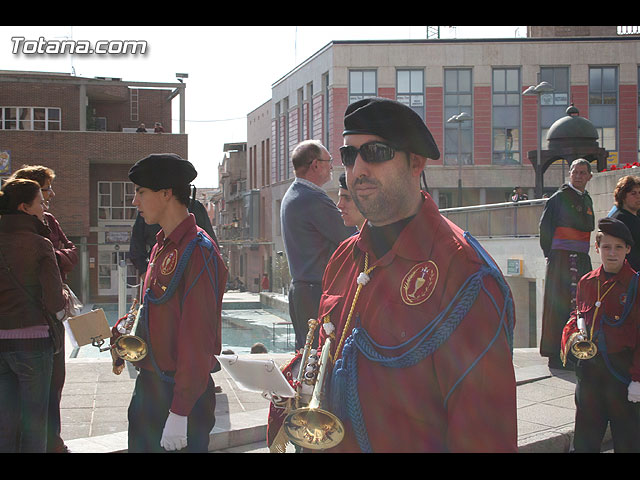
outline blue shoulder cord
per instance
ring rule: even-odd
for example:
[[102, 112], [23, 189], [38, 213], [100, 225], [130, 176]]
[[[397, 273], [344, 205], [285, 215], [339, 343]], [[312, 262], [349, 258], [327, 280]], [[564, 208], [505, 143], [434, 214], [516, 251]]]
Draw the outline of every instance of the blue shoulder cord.
[[[486, 265], [481, 266], [479, 270], [468, 278], [446, 308], [412, 338], [396, 346], [383, 346], [376, 343], [360, 325], [359, 317], [356, 317], [356, 323], [352, 332], [345, 341], [341, 358], [336, 361], [332, 375], [330, 389], [330, 409], [340, 418], [348, 418], [351, 422], [361, 450], [366, 453], [372, 451], [363, 417], [358, 392], [357, 357], [358, 351], [368, 360], [392, 368], [405, 368], [416, 364], [437, 350], [448, 338], [471, 308], [481, 289], [487, 294], [500, 316], [499, 326], [493, 338], [485, 349], [455, 383], [444, 399], [445, 409], [450, 396], [463, 379], [487, 352], [499, 336], [500, 332], [504, 329], [511, 352], [513, 347], [514, 310], [511, 292], [497, 266], [479, 243], [466, 231], [463, 235]], [[492, 276], [496, 281], [505, 300], [501, 311], [496, 301], [483, 284], [483, 278], [488, 275]], [[400, 355], [394, 357], [381, 355], [376, 349], [392, 351], [400, 349], [415, 341], [416, 344]]]
[[[640, 272], [637, 272], [634, 276], [628, 288], [624, 308], [621, 317], [617, 320], [613, 320], [604, 315], [603, 316], [603, 323], [613, 327], [617, 327], [623, 324], [630, 312], [632, 307], [635, 302], [637, 292], [638, 280]], [[599, 353], [601, 353], [606, 366], [610, 372], [614, 377], [625, 385], [629, 385], [631, 381], [630, 377], [622, 374], [614, 369], [609, 359], [606, 344], [605, 334], [603, 328], [603, 324], [601, 324], [596, 334], [596, 341]]]
[[[148, 355], [155, 370], [159, 377], [164, 381], [170, 383], [176, 383], [173, 378], [163, 373], [159, 368], [154, 357], [149, 333], [148, 314], [148, 308], [149, 302], [156, 304], [161, 304], [165, 303], [172, 297], [180, 282], [194, 248], [197, 243], [204, 258], [206, 258], [203, 247], [207, 249], [210, 253], [204, 264], [203, 269], [199, 272], [191, 286], [186, 291], [181, 301], [181, 307], [187, 295], [191, 289], [196, 283], [205, 269], [215, 290], [217, 300], [218, 292], [217, 278], [218, 268], [215, 253], [212, 242], [200, 232], [196, 236], [187, 246], [181, 257], [175, 272], [166, 290], [161, 297], [156, 298], [149, 287], [145, 292], [142, 308], [142, 314], [136, 334], [146, 341], [148, 350]], [[215, 276], [213, 279], [208, 265], [212, 258]]]

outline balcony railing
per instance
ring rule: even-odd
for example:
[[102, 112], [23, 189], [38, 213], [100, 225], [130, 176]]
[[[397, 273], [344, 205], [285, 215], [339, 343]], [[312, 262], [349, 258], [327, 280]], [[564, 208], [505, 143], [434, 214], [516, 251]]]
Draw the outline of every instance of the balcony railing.
[[539, 235], [539, 221], [548, 198], [515, 202], [510, 202], [444, 209], [440, 210], [441, 214], [466, 231], [477, 237], [512, 237], [535, 236]]

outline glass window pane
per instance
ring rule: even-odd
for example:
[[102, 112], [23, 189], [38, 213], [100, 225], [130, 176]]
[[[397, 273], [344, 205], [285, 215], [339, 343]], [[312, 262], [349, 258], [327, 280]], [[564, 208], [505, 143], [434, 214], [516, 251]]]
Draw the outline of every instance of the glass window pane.
[[98, 211], [98, 218], [102, 220], [106, 220], [110, 219], [108, 215], [109, 213], [109, 209], [107, 208], [99, 208]]
[[48, 111], [48, 116], [49, 120], [55, 120], [59, 121], [60, 119], [60, 109], [56, 108], [49, 108]]
[[371, 94], [372, 93], [376, 94], [375, 81], [375, 71], [365, 71], [363, 79], [363, 92]]
[[496, 106], [501, 106], [505, 105], [506, 98], [504, 94], [497, 94], [493, 95], [493, 105]]
[[589, 72], [589, 92], [600, 92], [602, 87], [601, 82], [601, 69], [597, 68], [592, 68]]
[[445, 70], [445, 92], [450, 93], [457, 92], [458, 89], [457, 84], [457, 71], [453, 70]]
[[520, 95], [518, 94], [507, 94], [506, 97], [506, 104], [509, 105], [519, 105], [520, 99]]
[[33, 116], [34, 120], [39, 120], [44, 121], [46, 118], [46, 112], [44, 108], [34, 108], [33, 111]]
[[550, 82], [553, 86], [556, 92], [568, 92], [568, 68], [558, 68], [553, 70], [555, 70], [555, 74], [553, 82]]
[[459, 101], [459, 105], [464, 106], [471, 106], [471, 95], [468, 94], [458, 95]]
[[615, 77], [616, 77], [614, 68], [602, 68], [602, 89], [605, 91], [616, 91], [616, 86]]
[[397, 85], [398, 93], [406, 93], [410, 92], [410, 72], [405, 70], [397, 72]]
[[458, 87], [459, 91], [464, 92], [471, 92], [471, 71], [466, 69], [464, 70], [458, 70]]
[[362, 71], [350, 71], [350, 91], [352, 94], [356, 93], [362, 93]]
[[423, 72], [418, 70], [412, 70], [411, 73], [411, 93], [421, 93], [423, 89]]
[[100, 194], [110, 194], [110, 183], [108, 182], [99, 182], [98, 185], [98, 190]]
[[505, 74], [504, 70], [493, 70], [493, 92], [505, 92]]
[[519, 79], [518, 70], [512, 69], [506, 71], [506, 89], [510, 92], [519, 91]]
[[117, 206], [119, 207], [124, 206], [124, 202], [123, 183], [117, 182], [112, 183], [112, 206]]

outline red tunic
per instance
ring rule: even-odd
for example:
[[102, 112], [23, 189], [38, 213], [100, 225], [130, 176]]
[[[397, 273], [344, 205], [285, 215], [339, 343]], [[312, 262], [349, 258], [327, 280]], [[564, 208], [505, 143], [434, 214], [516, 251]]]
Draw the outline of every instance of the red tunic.
[[[387, 368], [358, 355], [358, 392], [370, 444], [374, 452], [517, 452], [516, 389], [510, 345], [500, 324], [500, 314], [486, 293], [481, 290], [473, 306], [447, 340], [432, 354], [415, 365], [405, 368]], [[349, 238], [339, 246], [328, 265], [323, 280], [323, 294], [319, 310], [320, 320], [328, 314], [336, 329], [336, 339], [332, 344], [332, 356], [341, 337], [357, 287], [356, 279], [363, 270], [365, 252], [369, 253], [369, 266], [377, 266], [370, 274], [370, 281], [362, 288], [355, 306], [349, 333], [358, 315], [362, 326], [379, 345], [396, 346], [413, 337], [446, 308], [468, 277], [478, 271], [482, 263], [457, 226], [441, 216], [430, 196], [426, 194], [420, 211], [404, 229], [389, 252], [376, 260], [371, 247], [369, 227], [365, 226], [359, 235]], [[346, 421], [344, 441], [329, 452], [360, 451], [350, 423]], [[485, 277], [484, 285], [493, 296], [499, 309], [503, 309], [504, 299], [494, 278]], [[465, 371], [479, 358], [477, 364], [464, 376]], [[497, 339], [483, 356], [496, 335]]]
[[[640, 314], [640, 307], [637, 296], [631, 311], [623, 323], [618, 326], [611, 325], [622, 316], [628, 288], [635, 273], [626, 260], [619, 273], [612, 276], [607, 276], [602, 266], [584, 275], [578, 283], [576, 294], [577, 300], [577, 309], [585, 320], [586, 330], [590, 339], [598, 297], [598, 283], [600, 283], [599, 291], [601, 304], [598, 310], [595, 322], [594, 332], [603, 327], [606, 343], [606, 349], [608, 354], [615, 354], [627, 349], [633, 350], [633, 358], [629, 372], [619, 372], [625, 375], [630, 374], [632, 381], [640, 381], [640, 347]], [[562, 352], [566, 355], [570, 346], [570, 339], [572, 335], [578, 332], [577, 321], [577, 312], [573, 311], [569, 320], [563, 329], [562, 344]], [[609, 319], [609, 323], [603, 321], [603, 315]]]
[[[193, 251], [180, 283], [174, 294], [166, 303], [155, 305], [148, 301], [149, 332], [154, 356], [159, 369], [166, 372], [175, 372], [175, 384], [171, 411], [179, 415], [187, 416], [197, 400], [205, 391], [212, 367], [216, 361], [213, 355], [219, 354], [221, 349], [221, 305], [228, 271], [214, 242], [218, 288], [217, 297], [205, 269], [194, 285], [194, 280], [203, 269], [209, 251], [196, 246]], [[165, 238], [163, 229], [156, 235], [157, 241], [150, 254], [152, 260], [147, 271], [144, 284], [144, 291], [150, 288], [156, 298], [161, 297], [175, 273], [178, 262], [189, 242], [200, 232], [206, 233], [196, 225], [194, 214], [190, 215]], [[156, 371], [148, 356], [136, 364], [141, 368]], [[211, 260], [208, 265], [214, 280], [216, 274]]]

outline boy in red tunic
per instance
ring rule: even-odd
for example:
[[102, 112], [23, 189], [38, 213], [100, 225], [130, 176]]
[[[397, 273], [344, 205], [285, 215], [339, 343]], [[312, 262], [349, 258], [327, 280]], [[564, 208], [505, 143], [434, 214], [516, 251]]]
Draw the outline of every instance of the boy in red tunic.
[[575, 452], [599, 452], [606, 428], [610, 423], [615, 452], [640, 452], [640, 426], [639, 407], [636, 402], [640, 401], [640, 310], [637, 297], [638, 276], [625, 259], [633, 242], [630, 232], [624, 223], [612, 218], [605, 218], [599, 221], [595, 244], [602, 261], [601, 266], [582, 277], [577, 288], [576, 308], [563, 330], [562, 343], [562, 355], [564, 363], [577, 342], [587, 340], [594, 344], [595, 357], [579, 359], [576, 366], [577, 383], [575, 396], [576, 410], [574, 446]]

